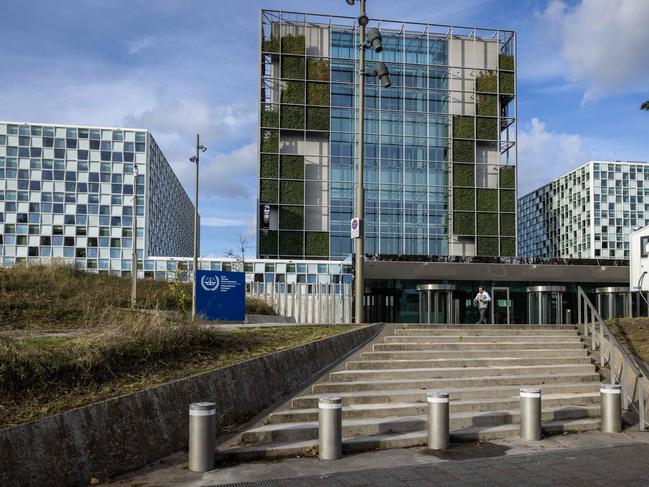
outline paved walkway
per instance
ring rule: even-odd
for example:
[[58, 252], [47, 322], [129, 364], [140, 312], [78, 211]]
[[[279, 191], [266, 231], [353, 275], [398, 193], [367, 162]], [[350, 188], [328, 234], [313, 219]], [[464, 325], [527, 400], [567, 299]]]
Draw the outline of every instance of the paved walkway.
[[649, 433], [628, 431], [618, 435], [608, 435], [597, 432], [584, 434], [551, 437], [538, 442], [504, 441], [455, 445], [448, 451], [433, 453], [424, 448], [385, 450], [345, 456], [341, 460], [326, 462], [311, 458], [294, 458], [277, 461], [255, 462], [217, 468], [203, 475], [187, 471], [187, 453], [179, 453], [140, 471], [127, 475], [116, 481], [114, 485], [145, 487], [161, 486], [180, 487], [230, 486], [347, 487], [435, 486], [439, 485], [468, 486], [519, 486], [523, 485], [582, 486], [649, 486]]

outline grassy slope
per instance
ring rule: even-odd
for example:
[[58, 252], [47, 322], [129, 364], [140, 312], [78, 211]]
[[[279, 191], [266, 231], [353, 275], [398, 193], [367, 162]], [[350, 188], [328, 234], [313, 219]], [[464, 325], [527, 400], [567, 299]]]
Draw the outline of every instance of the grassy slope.
[[630, 352], [645, 362], [649, 363], [649, 317], [641, 317], [639, 318], [632, 318], [616, 319], [608, 321], [607, 324], [619, 342]]

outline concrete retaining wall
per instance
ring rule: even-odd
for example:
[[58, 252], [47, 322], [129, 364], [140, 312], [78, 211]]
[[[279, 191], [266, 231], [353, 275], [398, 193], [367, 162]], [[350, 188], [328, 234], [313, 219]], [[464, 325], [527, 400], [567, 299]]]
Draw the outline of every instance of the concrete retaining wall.
[[132, 394], [112, 399], [0, 431], [0, 486], [86, 485], [91, 477], [103, 479], [138, 468], [187, 447], [188, 425], [188, 407], [191, 402], [216, 401], [220, 428], [246, 420], [284, 396], [302, 389], [320, 373], [375, 336], [382, 329], [380, 323], [271, 354]]

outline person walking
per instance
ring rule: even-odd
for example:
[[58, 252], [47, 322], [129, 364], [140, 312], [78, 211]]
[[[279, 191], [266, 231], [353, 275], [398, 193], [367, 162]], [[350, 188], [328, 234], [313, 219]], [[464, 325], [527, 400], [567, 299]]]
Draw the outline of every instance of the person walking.
[[473, 301], [478, 307], [480, 315], [480, 320], [475, 324], [487, 324], [487, 320], [486, 317], [489, 304], [491, 300], [490, 296], [486, 291], [484, 287], [479, 287], [479, 291]]

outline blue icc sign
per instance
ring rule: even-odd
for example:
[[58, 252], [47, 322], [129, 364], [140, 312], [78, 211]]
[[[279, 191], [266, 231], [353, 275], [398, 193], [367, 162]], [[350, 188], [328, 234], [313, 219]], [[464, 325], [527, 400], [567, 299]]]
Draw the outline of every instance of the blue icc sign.
[[206, 320], [241, 321], [245, 320], [245, 274], [241, 272], [229, 272], [198, 270], [196, 286], [196, 314]]

